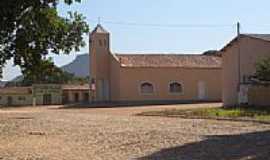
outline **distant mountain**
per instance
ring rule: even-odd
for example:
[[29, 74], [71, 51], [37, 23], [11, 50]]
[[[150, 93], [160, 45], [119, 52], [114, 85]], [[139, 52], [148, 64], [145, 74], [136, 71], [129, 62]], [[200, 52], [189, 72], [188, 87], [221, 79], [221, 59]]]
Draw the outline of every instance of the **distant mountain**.
[[[78, 55], [73, 61], [68, 64], [61, 67], [62, 70], [73, 74], [77, 77], [85, 77], [89, 76], [89, 54], [81, 54], [83, 55]], [[11, 80], [11, 82], [21, 82], [23, 79], [23, 77], [24, 76], [20, 75]], [[1, 80], [0, 82], [0, 87], [1, 85]]]
[[70, 63], [61, 67], [62, 69], [63, 70], [67, 72], [72, 73], [76, 76], [79, 77], [85, 77], [89, 76], [89, 54], [81, 54], [83, 55], [79, 55]]
[[23, 75], [20, 75], [11, 80], [11, 82], [19, 82], [23, 81], [24, 77]]

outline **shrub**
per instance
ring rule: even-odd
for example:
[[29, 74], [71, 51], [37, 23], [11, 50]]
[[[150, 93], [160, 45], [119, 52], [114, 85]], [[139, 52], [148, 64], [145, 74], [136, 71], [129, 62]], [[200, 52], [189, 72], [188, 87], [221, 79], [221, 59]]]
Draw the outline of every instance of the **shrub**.
[[258, 79], [262, 81], [270, 81], [270, 58], [266, 58], [264, 59], [263, 59], [257, 62], [256, 65], [256, 71], [255, 75], [257, 78]]

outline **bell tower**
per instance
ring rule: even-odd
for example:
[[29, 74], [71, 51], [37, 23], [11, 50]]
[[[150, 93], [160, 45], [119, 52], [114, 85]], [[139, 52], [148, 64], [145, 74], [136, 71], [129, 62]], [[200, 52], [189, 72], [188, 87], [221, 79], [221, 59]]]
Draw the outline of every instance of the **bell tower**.
[[90, 81], [92, 96], [92, 101], [97, 102], [105, 102], [110, 101], [110, 88], [109, 84], [110, 80], [110, 33], [103, 28], [99, 23], [95, 28], [90, 34], [89, 40], [90, 68]]

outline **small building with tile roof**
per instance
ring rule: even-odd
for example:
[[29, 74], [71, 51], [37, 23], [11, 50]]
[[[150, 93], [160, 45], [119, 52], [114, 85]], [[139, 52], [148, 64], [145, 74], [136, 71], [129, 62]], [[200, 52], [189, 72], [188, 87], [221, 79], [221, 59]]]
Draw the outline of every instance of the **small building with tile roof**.
[[[227, 44], [221, 49], [222, 59], [222, 90], [223, 94], [222, 98], [223, 100], [224, 106], [235, 106], [241, 103], [248, 103], [248, 90], [247, 85], [251, 83], [251, 77], [255, 74], [256, 70], [256, 63], [260, 60], [265, 58], [270, 57], [270, 34], [241, 34], [236, 37]], [[260, 103], [270, 104], [269, 96], [260, 96]]]
[[10, 106], [19, 106], [32, 105], [32, 97], [33, 99], [32, 92], [32, 88], [30, 87], [7, 87], [5, 88], [1, 88], [0, 91], [0, 107], [1, 105]]
[[61, 85], [57, 84], [35, 84], [30, 87], [5, 87], [0, 89], [0, 106], [29, 106], [33, 105], [37, 106], [42, 105], [51, 105], [72, 104], [78, 104], [89, 103], [90, 99], [90, 88], [89, 84], [65, 84]]
[[198, 54], [164, 54], [160, 53], [150, 54], [141, 54], [137, 53], [133, 54], [129, 54], [113, 53], [110, 49], [110, 33], [99, 24], [90, 34], [89, 40], [90, 64], [90, 70], [91, 100], [97, 102], [128, 102], [151, 103], [181, 102], [194, 101], [221, 101], [221, 68], [222, 62], [221, 57]]
[[67, 104], [82, 103], [89, 103], [90, 99], [90, 88], [89, 84], [64, 84], [66, 85], [62, 85], [62, 92], [63, 94], [62, 99], [63, 97], [62, 102], [63, 104]]

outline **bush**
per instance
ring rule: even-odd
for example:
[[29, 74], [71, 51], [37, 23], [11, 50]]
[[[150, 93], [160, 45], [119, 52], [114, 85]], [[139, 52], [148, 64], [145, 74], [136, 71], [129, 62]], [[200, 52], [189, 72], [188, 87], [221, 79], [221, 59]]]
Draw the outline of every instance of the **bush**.
[[255, 75], [257, 78], [258, 79], [262, 81], [270, 81], [270, 58], [266, 58], [264, 59], [263, 59], [257, 62], [256, 65], [256, 71]]

